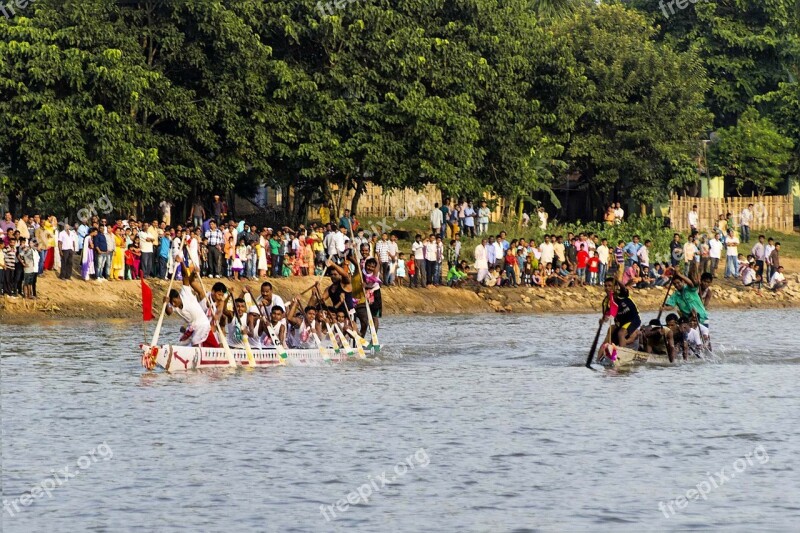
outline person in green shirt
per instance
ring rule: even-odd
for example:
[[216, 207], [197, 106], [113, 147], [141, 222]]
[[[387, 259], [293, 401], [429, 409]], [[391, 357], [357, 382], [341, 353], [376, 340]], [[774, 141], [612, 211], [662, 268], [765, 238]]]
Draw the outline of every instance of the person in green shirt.
[[698, 286], [690, 279], [682, 274], [676, 269], [673, 278], [673, 284], [675, 291], [665, 302], [663, 310], [668, 311], [677, 307], [682, 317], [689, 318], [696, 314], [699, 323], [707, 327], [708, 323], [708, 318], [706, 310], [699, 295]]
[[446, 279], [447, 285], [453, 287], [457, 288], [461, 286], [466, 278], [468, 277], [467, 273], [460, 269], [460, 265], [454, 264], [453, 265], [448, 272]]

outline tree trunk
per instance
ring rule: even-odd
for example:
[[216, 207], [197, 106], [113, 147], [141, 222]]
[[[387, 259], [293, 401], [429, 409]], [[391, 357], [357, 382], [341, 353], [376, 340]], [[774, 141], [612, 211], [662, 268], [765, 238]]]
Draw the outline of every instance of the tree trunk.
[[363, 176], [356, 179], [355, 192], [350, 206], [351, 216], [356, 216], [359, 201], [361, 196], [365, 190], [365, 180]]
[[518, 200], [517, 214], [517, 227], [519, 230], [522, 226], [522, 219], [524, 207], [524, 196], [520, 196]]

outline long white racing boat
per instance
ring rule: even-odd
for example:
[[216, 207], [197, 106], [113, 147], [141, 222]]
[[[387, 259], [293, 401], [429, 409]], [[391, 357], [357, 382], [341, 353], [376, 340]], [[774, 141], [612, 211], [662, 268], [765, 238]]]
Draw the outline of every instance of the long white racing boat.
[[664, 354], [656, 354], [639, 351], [628, 348], [616, 346], [612, 349], [616, 350], [616, 359], [612, 359], [602, 353], [602, 348], [598, 363], [608, 368], [618, 369], [630, 367], [636, 365], [672, 366], [705, 361], [702, 357], [692, 355], [688, 359], [684, 360], [681, 355], [677, 355], [674, 362], [670, 362], [668, 356]]
[[[155, 346], [156, 353], [155, 361], [157, 366], [169, 372], [193, 370], [207, 368], [222, 368], [230, 365], [229, 361], [223, 348], [212, 348], [172, 345]], [[351, 354], [344, 348], [336, 350], [325, 347], [317, 349], [286, 349], [286, 358], [282, 361], [289, 365], [300, 365], [338, 363], [361, 358], [357, 350], [353, 349]], [[251, 349], [256, 367], [264, 367], [277, 366], [281, 364], [281, 357], [275, 349]], [[238, 348], [231, 349], [236, 366], [248, 367], [249, 363], [246, 350]], [[142, 355], [142, 364], [146, 367], [144, 359], [148, 356], [152, 357], [151, 346], [147, 345], [141, 345]], [[380, 347], [366, 346], [363, 353], [367, 358], [374, 357]]]

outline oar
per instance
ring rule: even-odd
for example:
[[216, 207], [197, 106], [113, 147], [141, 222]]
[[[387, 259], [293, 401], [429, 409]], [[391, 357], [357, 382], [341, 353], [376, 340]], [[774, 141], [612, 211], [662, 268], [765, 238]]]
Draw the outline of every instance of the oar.
[[604, 323], [601, 322], [598, 328], [589, 352], [585, 366], [590, 369], [594, 370], [590, 363], [592, 363], [599, 339]]
[[[353, 329], [348, 329], [348, 331], [353, 337], [356, 341], [356, 346], [359, 357], [366, 360], [366, 354], [364, 350], [364, 346], [368, 344], [362, 337], [355, 332], [353, 327]], [[346, 302], [346, 298], [342, 294], [342, 300], [344, 305], [349, 317], [350, 315], [350, 310]]]
[[[210, 309], [213, 305], [214, 310], [212, 316], [212, 320], [215, 324], [217, 332], [219, 336], [229, 366], [234, 368], [237, 366], [226, 336], [222, 330], [219, 321], [215, 320], [216, 312], [216, 305], [211, 296], [206, 291], [201, 277], [198, 274], [198, 279], [200, 282], [203, 292], [206, 296], [208, 303]], [[227, 306], [227, 302], [231, 296], [230, 291], [224, 306]]]
[[[244, 348], [248, 362], [248, 370], [251, 370], [255, 368], [255, 361], [249, 342], [249, 338], [245, 331], [241, 329], [242, 340]], [[239, 312], [235, 300], [234, 302], [234, 309], [237, 322], [237, 327], [241, 327], [241, 316]]]
[[[150, 345], [150, 349], [147, 355], [143, 359], [143, 366], [149, 370], [152, 370], [155, 366], [155, 357], [157, 354], [157, 347], [156, 347], [162, 326], [168, 301], [169, 300], [163, 302], [161, 311]], [[167, 297], [171, 289], [177, 273], [177, 266], [173, 272], [167, 290]], [[185, 238], [181, 237], [180, 248], [182, 250]]]
[[352, 356], [354, 353], [354, 349], [351, 347], [349, 342], [340, 327], [338, 323], [334, 323], [334, 328], [340, 339], [343, 347], [347, 356]]
[[326, 322], [325, 324], [326, 332], [332, 345], [335, 355], [339, 355], [340, 351], [338, 343], [335, 336], [334, 332]]
[[658, 314], [657, 319], [660, 325], [660, 322], [661, 316], [663, 312], [663, 308], [665, 305], [670, 293], [670, 291], [674, 281], [674, 273], [673, 275], [670, 279], [670, 283], [667, 287], [666, 293]]

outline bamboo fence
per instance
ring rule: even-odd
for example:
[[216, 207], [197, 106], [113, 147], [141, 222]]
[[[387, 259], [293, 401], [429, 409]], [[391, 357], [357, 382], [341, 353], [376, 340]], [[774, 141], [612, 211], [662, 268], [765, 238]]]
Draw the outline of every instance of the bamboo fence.
[[736, 229], [739, 225], [739, 214], [752, 203], [753, 220], [750, 226], [752, 230], [770, 229], [790, 234], [793, 230], [793, 200], [792, 195], [778, 196], [763, 196], [712, 198], [680, 197], [673, 193], [670, 199], [670, 222], [673, 229], [680, 231], [689, 231], [688, 214], [694, 205], [698, 205], [699, 225], [699, 231], [711, 231], [717, 223], [719, 215], [732, 214]]

